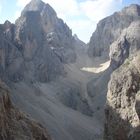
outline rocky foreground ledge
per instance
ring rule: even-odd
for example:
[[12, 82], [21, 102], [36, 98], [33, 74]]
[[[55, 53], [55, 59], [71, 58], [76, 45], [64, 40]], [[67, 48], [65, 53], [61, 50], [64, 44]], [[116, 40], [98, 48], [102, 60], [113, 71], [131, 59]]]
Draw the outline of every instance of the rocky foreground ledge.
[[106, 117], [105, 127], [105, 131], [104, 140], [139, 140], [140, 138], [140, 62], [140, 52], [136, 55], [135, 53], [134, 57], [127, 59], [123, 65], [112, 74], [111, 79], [111, 80], [108, 87], [107, 102], [105, 113]]
[[20, 111], [16, 108], [15, 108], [10, 99], [9, 94], [8, 88], [1, 82], [0, 83], [0, 140], [51, 140], [46, 129], [44, 128], [38, 123], [33, 120], [31, 120], [31, 118]]

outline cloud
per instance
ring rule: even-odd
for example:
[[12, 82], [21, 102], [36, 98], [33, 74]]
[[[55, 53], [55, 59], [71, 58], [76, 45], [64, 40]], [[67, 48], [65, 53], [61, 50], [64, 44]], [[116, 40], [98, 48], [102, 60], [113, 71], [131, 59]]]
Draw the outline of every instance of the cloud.
[[[73, 31], [73, 33], [75, 33], [83, 40], [87, 42], [95, 29], [97, 23], [103, 18], [111, 14], [115, 11], [119, 9], [122, 2], [122, 0], [87, 0], [79, 2], [77, 1], [79, 0], [42, 0], [47, 3], [48, 3], [54, 8], [57, 13], [58, 17], [62, 18], [70, 27]], [[17, 17], [20, 15], [21, 9], [31, 0], [17, 0], [17, 6], [19, 10], [15, 13], [15, 17]]]
[[73, 16], [81, 14], [80, 13], [80, 11], [78, 7], [78, 2], [75, 0], [44, 0], [44, 2], [48, 3], [55, 9], [58, 14], [58, 16], [64, 16], [62, 17], [69, 16]]
[[30, 2], [30, 0], [17, 0], [17, 1], [16, 5], [21, 8], [25, 7], [24, 6]]
[[15, 20], [19, 18], [20, 17], [21, 11], [19, 10], [17, 10], [14, 15], [14, 18]]
[[117, 9], [114, 7], [118, 7], [121, 4], [122, 0], [88, 0], [84, 2], [82, 2], [81, 1], [80, 6], [82, 10], [86, 15], [89, 19], [95, 22], [97, 22], [103, 18], [109, 15], [115, 11]]

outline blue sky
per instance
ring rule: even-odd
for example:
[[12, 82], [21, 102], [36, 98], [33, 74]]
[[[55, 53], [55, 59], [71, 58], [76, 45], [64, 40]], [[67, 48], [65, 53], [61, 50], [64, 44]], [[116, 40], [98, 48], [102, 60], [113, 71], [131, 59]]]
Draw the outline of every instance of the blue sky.
[[[98, 22], [103, 18], [109, 15], [110, 15], [116, 11], [120, 10], [124, 7], [129, 5], [133, 3], [134, 4], [140, 4], [140, 0], [42, 0], [47, 3], [48, 3], [54, 8], [58, 15], [58, 17], [62, 18], [69, 26], [72, 30], [74, 35], [74, 33], [76, 33], [80, 39], [86, 42], [88, 42], [92, 34], [95, 29]], [[8, 19], [9, 20], [12, 22], [14, 22], [20, 15], [21, 10], [25, 7], [24, 6], [31, 0], [0, 0], [0, 23], [4, 23], [4, 21]]]

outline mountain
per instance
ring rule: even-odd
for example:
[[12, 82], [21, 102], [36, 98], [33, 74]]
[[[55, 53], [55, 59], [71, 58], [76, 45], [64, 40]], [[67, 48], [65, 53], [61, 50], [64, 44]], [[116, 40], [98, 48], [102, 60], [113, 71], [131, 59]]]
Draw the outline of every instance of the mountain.
[[[130, 67], [124, 67], [125, 64], [129, 65], [139, 49], [140, 39], [139, 33], [140, 27], [140, 18], [139, 5], [132, 5], [100, 21], [88, 45], [81, 41], [76, 35], [72, 36], [72, 32], [63, 20], [58, 18], [56, 13], [52, 7], [48, 4], [46, 4], [40, 0], [31, 0], [31, 2], [25, 6], [20, 16], [16, 21], [14, 25], [8, 21], [0, 25], [0, 78], [5, 84], [8, 95], [3, 94], [3, 87], [0, 91], [1, 98], [0, 111], [2, 111], [0, 115], [0, 119], [2, 126], [0, 124], [0, 136], [8, 137], [8, 135], [16, 137], [15, 131], [19, 132], [18, 137], [26, 137], [29, 139], [39, 139], [35, 134], [39, 135], [42, 140], [49, 139], [48, 133], [53, 140], [89, 140], [93, 139], [98, 140], [102, 140], [104, 123], [105, 121], [105, 132], [104, 137], [107, 139], [111, 138], [114, 140], [114, 132], [118, 132], [115, 128], [116, 121], [114, 118], [118, 110], [121, 115], [126, 112], [125, 118], [133, 118], [130, 110], [134, 107], [135, 98], [131, 98], [127, 101], [128, 98], [122, 98], [121, 95], [136, 90], [120, 91], [120, 95], [116, 94], [118, 89], [124, 86], [124, 89], [130, 86], [134, 79], [137, 83], [139, 79], [135, 75], [139, 74], [138, 59], [136, 65], [131, 70]], [[128, 109], [122, 111], [121, 107], [113, 109], [114, 116], [111, 116], [111, 114], [107, 113], [114, 102], [118, 102], [119, 99], [129, 104]], [[111, 78], [111, 86], [107, 88], [110, 77], [113, 71], [117, 73], [116, 78]], [[121, 81], [121, 85], [116, 84], [116, 86], [112, 83]], [[139, 109], [138, 104], [135, 109], [138, 115]], [[125, 122], [127, 129], [126, 134], [128, 134], [129, 127]], [[107, 105], [105, 108], [107, 90], [108, 90], [107, 99]], [[135, 72], [131, 77], [131, 72], [126, 72], [130, 70]], [[6, 120], [8, 127], [3, 125]], [[125, 73], [127, 78], [129, 79], [125, 82]], [[134, 128], [132, 133], [138, 132]], [[23, 112], [30, 115], [30, 117], [22, 113]], [[117, 72], [117, 70], [122, 69], [121, 72]], [[135, 122], [135, 120], [130, 119], [130, 121]], [[26, 129], [28, 133], [22, 131]], [[114, 93], [110, 95], [113, 89]], [[104, 110], [105, 109], [106, 113], [104, 116]], [[124, 84], [128, 82], [128, 86]], [[131, 85], [135, 86], [135, 82]], [[31, 120], [32, 117], [36, 121]], [[120, 136], [123, 140], [124, 136]]]
[[10, 99], [9, 94], [10, 94], [9, 91], [8, 87], [3, 83], [0, 80], [0, 139], [3, 140], [28, 140], [26, 139], [33, 140], [51, 140], [49, 135], [48, 134], [47, 130], [40, 124], [31, 119], [30, 117], [26, 115], [22, 112], [15, 108]]
[[[72, 32], [69, 28], [63, 21], [64, 20], [58, 18], [56, 13], [50, 5], [38, 0], [32, 0], [23, 10], [20, 17], [16, 21], [14, 25], [8, 21], [0, 25], [0, 77], [7, 85], [9, 89], [12, 102], [21, 110], [26, 113], [39, 122], [47, 129], [53, 140], [69, 140], [78, 139], [82, 140], [89, 139], [92, 137], [96, 137], [100, 138], [100, 134], [103, 130], [99, 122], [92, 118], [93, 113], [90, 104], [90, 99], [85, 95], [86, 83], [82, 82], [81, 79], [91, 77], [91, 74], [82, 72], [79, 68], [83, 66], [81, 62], [81, 57], [79, 57], [79, 51], [83, 56], [87, 56], [85, 47], [87, 47], [85, 43], [72, 36]], [[84, 88], [81, 86], [84, 85]]]
[[[139, 74], [139, 60], [140, 51], [139, 53], [140, 45], [140, 20], [136, 20], [138, 21], [133, 21], [129, 26], [123, 30], [121, 34], [115, 42], [111, 45], [110, 50], [110, 54], [111, 64], [110, 66], [113, 70], [116, 69], [111, 76], [111, 79], [108, 86], [107, 98], [106, 105], [105, 114], [106, 118], [105, 120], [104, 135], [104, 139], [107, 140], [138, 140], [140, 136], [139, 134], [140, 128], [140, 122], [139, 124], [140, 118], [140, 114], [139, 110], [140, 106], [139, 101], [139, 89], [140, 91], [139, 82], [140, 81]], [[130, 7], [130, 12], [132, 6], [135, 6], [133, 5], [131, 6]]]
[[139, 58], [140, 53], [134, 53], [136, 54], [132, 57], [126, 60], [123, 65], [112, 74], [108, 89], [107, 97], [107, 101], [105, 113], [106, 117], [105, 126], [104, 140], [138, 140], [140, 136], [140, 104], [139, 95], [140, 89], [139, 85], [140, 79], [140, 69], [139, 65], [140, 57]]
[[[21, 21], [23, 16], [32, 11], [37, 12], [38, 12], [41, 17], [40, 23], [41, 22], [44, 33], [45, 38], [47, 41], [50, 48], [52, 48], [55, 53], [60, 59], [62, 62], [67, 63], [74, 62], [76, 59], [76, 55], [74, 51], [74, 39], [72, 35], [72, 32], [66, 24], [66, 23], [63, 22], [63, 20], [58, 18], [56, 13], [52, 7], [48, 4], [46, 4], [40, 0], [32, 0], [24, 9], [21, 14]], [[20, 24], [20, 18], [16, 23], [17, 25]]]
[[16, 21], [15, 25], [10, 23], [9, 21], [6, 21], [5, 24], [0, 26], [1, 34], [1, 38], [0, 42], [1, 42], [2, 53], [1, 55], [2, 59], [0, 65], [2, 71], [0, 75], [6, 75], [5, 79], [10, 79], [10, 81], [18, 82], [23, 80], [30, 79], [30, 81], [38, 81], [45, 82], [50, 81], [56, 78], [56, 77], [64, 74], [63, 63], [73, 63], [76, 59], [76, 55], [73, 42], [74, 38], [73, 39], [72, 33], [68, 26], [60, 19], [57, 16], [54, 10], [47, 4], [41, 1], [36, 1], [32, 0], [25, 8], [22, 13], [20, 18]]
[[97, 26], [96, 30], [93, 34], [90, 40], [89, 44], [89, 48], [88, 53], [90, 57], [99, 56], [104, 56], [108, 58], [109, 58], [109, 54], [110, 46], [114, 41], [116, 41], [121, 34], [123, 30], [123, 29], [128, 28], [130, 24], [134, 21], [140, 20], [140, 6], [138, 5], [132, 4], [132, 5], [123, 9], [122, 11], [114, 13], [114, 14], [100, 21]]
[[[93, 44], [95, 47], [96, 42], [101, 43], [102, 47], [104, 48], [102, 55], [97, 57], [101, 58], [107, 61], [109, 60], [110, 61], [110, 65], [107, 70], [103, 72], [100, 77], [96, 79], [96, 78], [93, 77], [91, 81], [89, 81], [87, 85], [88, 93], [90, 97], [93, 101], [93, 106], [92, 108], [95, 113], [96, 111], [96, 113], [95, 117], [104, 122], [104, 115], [103, 117], [106, 101], [106, 97], [108, 89], [108, 82], [110, 81], [110, 77], [113, 71], [122, 65], [126, 59], [132, 56], [139, 50], [139, 46], [140, 42], [139, 43], [140, 37], [139, 32], [140, 28], [139, 9], [139, 5], [129, 5], [131, 6], [125, 8], [120, 12], [118, 12], [109, 17], [108, 17], [101, 21], [99, 23], [95, 33], [93, 33], [94, 42]], [[105, 39], [107, 39], [104, 43], [109, 44], [110, 39], [108, 38], [109, 39], [105, 38], [108, 37], [106, 35], [100, 39], [95, 38], [95, 35], [99, 29], [102, 33], [101, 35], [103, 35], [103, 31], [101, 26], [99, 26], [103, 21], [105, 21], [108, 32], [114, 32], [114, 28], [116, 31], [120, 30], [121, 32], [119, 36], [109, 45], [108, 44], [108, 49], [104, 46], [102, 41]], [[130, 23], [128, 21], [125, 25], [125, 18], [124, 19], [120, 19], [119, 22], [114, 22], [114, 26], [112, 23], [112, 28], [108, 28], [112, 21], [111, 19], [118, 19], [119, 17], [120, 16], [127, 17], [126, 20], [128, 17], [129, 14], [129, 18], [133, 19], [129, 25], [126, 24]], [[124, 25], [122, 25], [127, 27], [121, 29], [120, 26], [121, 22], [123, 22]], [[89, 46], [89, 48], [90, 52], [92, 52], [90, 49], [94, 46]], [[94, 49], [95, 54], [99, 54], [95, 51]], [[93, 61], [96, 57], [94, 55]], [[114, 33], [115, 36], [118, 33]], [[97, 111], [97, 108], [99, 108], [99, 111]], [[134, 18], [130, 17], [132, 16], [136, 18]], [[100, 42], [97, 41], [101, 40]]]
[[125, 60], [127, 58], [134, 54], [134, 53], [140, 49], [140, 45], [139, 47], [140, 41], [140, 34], [139, 36], [140, 28], [140, 20], [138, 21], [132, 22], [129, 27], [123, 30], [122, 33], [118, 39], [112, 44], [110, 48], [110, 52], [111, 66], [113, 69], [119, 67]]

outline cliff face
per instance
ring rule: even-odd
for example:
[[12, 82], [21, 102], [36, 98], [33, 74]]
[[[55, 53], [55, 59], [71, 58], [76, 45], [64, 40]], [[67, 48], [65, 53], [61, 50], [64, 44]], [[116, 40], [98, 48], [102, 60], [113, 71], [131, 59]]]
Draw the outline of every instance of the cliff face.
[[121, 34], [123, 30], [124, 29], [128, 27], [133, 21], [136, 21], [140, 19], [140, 6], [138, 5], [131, 5], [131, 6], [124, 8], [121, 12], [117, 12], [113, 14], [113, 15], [106, 18], [100, 21], [95, 32], [93, 34], [90, 40], [89, 44], [89, 48], [88, 52], [89, 56], [93, 57], [100, 56], [104, 56], [108, 57], [109, 52], [110, 48], [110, 45], [115, 41], [116, 41]]
[[138, 140], [140, 136], [140, 105], [139, 101], [140, 85], [139, 86], [140, 78], [140, 67], [139, 62], [140, 58], [139, 55], [140, 53], [136, 54], [133, 58], [126, 60], [124, 64], [112, 74], [110, 82], [108, 88], [107, 100], [107, 104], [105, 112], [106, 118], [104, 139], [107, 140]]
[[[110, 56], [110, 67], [97, 79], [91, 80], [88, 84], [88, 92], [90, 97], [94, 99], [95, 107], [97, 104], [101, 108], [97, 117], [103, 119], [104, 119], [103, 113], [106, 100], [106, 92], [107, 94], [107, 100], [105, 112], [105, 116], [104, 139], [107, 140], [138, 140], [140, 136], [139, 135], [140, 130], [139, 121], [139, 104], [138, 100], [139, 86], [139, 60], [132, 62], [131, 63], [133, 56], [135, 60], [136, 52], [140, 50], [140, 5], [132, 5], [126, 8], [125, 8], [120, 12], [118, 12], [109, 17], [106, 18], [99, 22], [96, 30], [93, 34], [90, 41], [89, 46], [88, 54], [93, 57], [100, 56], [100, 58], [107, 58], [108, 61]], [[114, 72], [110, 79], [110, 75], [111, 75], [113, 71], [118, 68], [120, 68]], [[110, 80], [110, 84], [107, 89], [107, 87], [109, 80]], [[137, 64], [138, 66], [133, 65]], [[100, 105], [98, 102], [100, 101]]]
[[76, 54], [74, 50], [74, 39], [72, 35], [72, 32], [66, 24], [66, 23], [63, 22], [63, 20], [58, 18], [56, 13], [52, 7], [48, 4], [46, 4], [43, 2], [39, 0], [32, 0], [24, 9], [22, 12], [21, 17], [21, 19], [17, 20], [16, 24], [19, 25], [22, 18], [22, 16], [23, 16], [29, 12], [37, 12], [41, 15], [40, 16], [41, 19], [39, 20], [42, 25], [42, 26], [44, 33], [44, 37], [46, 41], [47, 39], [48, 45], [60, 59], [63, 63], [66, 63], [75, 62], [76, 58]]
[[44, 128], [38, 123], [33, 120], [28, 116], [21, 112], [13, 106], [13, 105], [8, 94], [9, 94], [8, 88], [1, 82], [0, 83], [0, 140], [37, 140], [51, 140], [48, 134], [48, 133], [45, 128]]
[[122, 31], [122, 33], [118, 39], [111, 45], [110, 50], [111, 67], [114, 69], [119, 67], [125, 60], [127, 58], [134, 54], [136, 51], [140, 49], [140, 33], [139, 35], [140, 31], [140, 19], [139, 21], [133, 22], [132, 22], [130, 26]]
[[104, 131], [105, 129], [104, 135], [104, 139], [107, 140], [138, 140], [140, 136], [140, 109], [139, 111], [140, 106], [139, 102], [140, 84], [139, 86], [140, 78], [140, 67], [139, 63], [140, 59], [139, 54], [140, 56], [139, 48], [140, 50], [140, 34], [139, 36], [140, 28], [140, 21], [135, 21], [131, 23], [129, 27], [123, 30], [121, 35], [120, 36], [117, 41], [114, 42], [111, 46], [110, 53], [111, 63], [110, 67], [114, 70], [114, 69], [118, 69], [112, 74], [108, 87], [107, 100], [105, 112], [105, 118], [106, 116]]
[[0, 66], [1, 70], [0, 74], [2, 79], [9, 80], [15, 82], [24, 81], [22, 80], [32, 81], [47, 82], [53, 80], [57, 77], [65, 74], [63, 64], [68, 63], [73, 63], [76, 59], [76, 55], [74, 47], [74, 39], [71, 31], [68, 27], [62, 20], [58, 18], [55, 12], [51, 7], [51, 6], [41, 1], [32, 0], [25, 8], [22, 13], [20, 18], [16, 21], [15, 25], [7, 21], [2, 25], [0, 25], [0, 37], [1, 35], [0, 44], [0, 59], [1, 57]]

